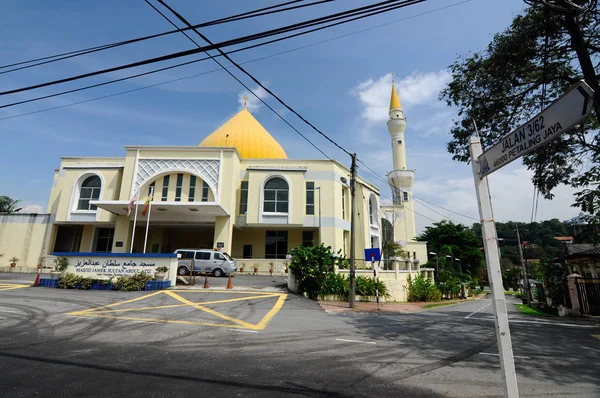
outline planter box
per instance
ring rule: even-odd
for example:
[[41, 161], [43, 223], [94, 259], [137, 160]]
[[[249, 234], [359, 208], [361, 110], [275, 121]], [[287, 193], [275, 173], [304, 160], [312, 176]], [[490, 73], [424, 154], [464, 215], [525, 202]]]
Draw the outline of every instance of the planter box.
[[113, 285], [112, 283], [106, 284], [99, 283], [95, 282], [97, 283], [93, 283], [91, 287], [91, 290], [111, 290], [113, 289]]
[[148, 281], [146, 284], [145, 289], [146, 291], [153, 290], [161, 290], [169, 288], [171, 286], [171, 282], [167, 280], [165, 281]]
[[44, 287], [57, 288], [58, 280], [56, 279], [49, 279], [45, 278], [40, 280], [39, 286]]

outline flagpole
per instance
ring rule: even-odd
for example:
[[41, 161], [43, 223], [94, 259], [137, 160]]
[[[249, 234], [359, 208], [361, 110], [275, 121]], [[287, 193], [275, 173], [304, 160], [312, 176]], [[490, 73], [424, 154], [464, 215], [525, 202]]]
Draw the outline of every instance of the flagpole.
[[134, 218], [132, 231], [132, 235], [130, 249], [130, 253], [134, 252], [133, 251], [134, 239], [135, 235], [135, 231], [137, 222], [137, 218], [139, 202], [139, 189], [136, 195], [136, 202]]
[[145, 236], [143, 253], [146, 253], [146, 249], [148, 236], [149, 223], [151, 212], [151, 205], [153, 197], [154, 191], [154, 187], [150, 187], [150, 198], [148, 210], [148, 215], [147, 219], [146, 226]]

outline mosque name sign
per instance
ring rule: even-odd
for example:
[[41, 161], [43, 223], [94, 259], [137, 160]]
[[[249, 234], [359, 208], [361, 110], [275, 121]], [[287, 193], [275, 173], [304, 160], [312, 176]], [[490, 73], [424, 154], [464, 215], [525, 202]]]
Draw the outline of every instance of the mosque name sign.
[[498, 143], [487, 150], [478, 158], [480, 167], [480, 177], [482, 178], [488, 175], [518, 158], [540, 147], [559, 136], [565, 131], [578, 124], [586, 118], [592, 109], [594, 92], [585, 82], [581, 81], [539, 114], [503, 138]]
[[74, 253], [66, 256], [69, 261], [67, 272], [82, 276], [108, 279], [113, 277], [126, 276], [132, 275], [138, 273], [144, 273], [153, 275], [157, 267], [166, 266], [172, 269], [176, 269], [177, 265], [177, 257], [150, 257], [146, 256], [134, 257], [130, 256], [124, 257], [117, 254], [106, 256], [78, 256]]

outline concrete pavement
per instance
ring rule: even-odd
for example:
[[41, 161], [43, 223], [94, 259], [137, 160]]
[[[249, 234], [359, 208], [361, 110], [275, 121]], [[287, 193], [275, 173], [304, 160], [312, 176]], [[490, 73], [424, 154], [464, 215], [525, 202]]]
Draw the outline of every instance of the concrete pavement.
[[[213, 303], [226, 300], [216, 292], [176, 293], [195, 305], [190, 305], [162, 293], [147, 298], [149, 292], [117, 292], [71, 291], [42, 288], [19, 288], [0, 292], [0, 391], [6, 397], [47, 396], [238, 396], [251, 397], [308, 396], [369, 397], [373, 396], [416, 397], [502, 397], [501, 378], [491, 315], [487, 299], [415, 313], [356, 313], [328, 314], [314, 301], [288, 294], [263, 329], [204, 325], [228, 321], [210, 311], [256, 326], [274, 308], [280, 297], [247, 298], [230, 293], [241, 300]], [[542, 397], [596, 397], [600, 395], [599, 365], [600, 341], [592, 336], [600, 334], [600, 327], [593, 323], [569, 323], [577, 326], [562, 326], [564, 319], [530, 323], [512, 321], [539, 321], [511, 312], [511, 330], [521, 396]], [[111, 317], [77, 316], [78, 311], [109, 311]], [[156, 317], [152, 320], [121, 319], [119, 313], [141, 313], [145, 316], [124, 316], [128, 318]], [[183, 320], [189, 323], [176, 323], [169, 320]], [[259, 296], [255, 291], [245, 297]], [[211, 309], [207, 313], [196, 307]]]

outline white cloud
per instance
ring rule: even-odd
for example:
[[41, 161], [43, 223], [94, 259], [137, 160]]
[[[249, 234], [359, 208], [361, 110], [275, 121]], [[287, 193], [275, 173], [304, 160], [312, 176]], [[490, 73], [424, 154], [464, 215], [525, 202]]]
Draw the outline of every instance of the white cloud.
[[21, 213], [36, 213], [41, 214], [39, 213], [44, 213], [44, 206], [35, 204], [30, 204], [32, 205], [25, 205], [20, 212]]
[[[416, 71], [409, 75], [401, 79], [396, 81], [396, 84], [401, 103], [405, 106], [428, 104], [433, 102], [437, 102], [437, 96], [440, 91], [450, 80], [451, 76], [446, 69], [435, 72], [424, 72]], [[362, 117], [369, 122], [385, 122], [388, 118], [389, 103], [391, 91], [392, 74], [388, 73], [375, 80], [369, 79], [357, 85], [351, 92], [357, 95], [363, 107]]]
[[261, 101], [255, 97], [257, 96], [263, 100], [267, 95], [266, 90], [258, 86], [252, 90], [255, 95], [254, 95], [246, 90], [244, 90], [238, 94], [238, 102], [242, 108], [245, 102], [244, 97], [247, 97], [246, 105], [247, 109], [251, 112], [258, 112], [263, 105]]
[[[458, 178], [449, 178], [441, 176], [423, 180], [416, 180], [413, 191], [415, 196], [456, 212], [474, 218], [475, 220], [452, 213], [427, 203], [417, 203], [415, 208], [417, 212], [434, 220], [439, 221], [444, 218], [449, 218], [468, 226], [479, 219], [478, 209], [472, 177]], [[511, 169], [501, 171], [489, 177], [491, 195], [495, 220], [500, 222], [513, 221], [529, 222], [531, 218], [533, 187], [531, 180], [532, 173], [523, 166], [518, 166]], [[562, 185], [554, 190], [555, 197], [552, 201], [539, 198], [538, 210], [536, 220], [540, 221], [555, 218], [566, 220], [575, 216], [579, 211], [571, 206], [576, 190], [570, 187]], [[430, 225], [432, 221], [416, 214], [417, 224], [417, 233], [423, 230], [426, 225]]]

